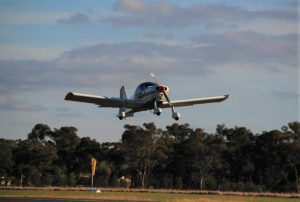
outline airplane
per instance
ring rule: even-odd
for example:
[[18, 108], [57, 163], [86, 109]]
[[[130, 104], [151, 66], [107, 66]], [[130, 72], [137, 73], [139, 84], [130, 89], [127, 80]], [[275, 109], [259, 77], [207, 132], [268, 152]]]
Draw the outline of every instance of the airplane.
[[175, 107], [191, 106], [197, 104], [204, 104], [208, 103], [221, 102], [227, 99], [230, 96], [228, 95], [209, 97], [195, 98], [191, 99], [175, 100], [171, 101], [168, 95], [169, 91], [169, 87], [162, 85], [157, 82], [153, 73], [151, 73], [151, 76], [154, 80], [154, 82], [147, 81], [140, 84], [136, 89], [134, 94], [131, 99], [127, 97], [124, 85], [120, 89], [120, 97], [112, 97], [100, 96], [85, 94], [70, 92], [65, 96], [65, 100], [69, 101], [73, 101], [96, 104], [100, 107], [119, 108], [119, 113], [118, 111], [117, 117], [122, 120], [128, 117], [133, 117], [134, 113], [142, 111], [151, 110], [153, 114], [160, 115], [162, 111], [162, 108], [171, 108], [172, 112], [172, 118], [177, 121], [180, 117], [180, 113], [175, 111]]

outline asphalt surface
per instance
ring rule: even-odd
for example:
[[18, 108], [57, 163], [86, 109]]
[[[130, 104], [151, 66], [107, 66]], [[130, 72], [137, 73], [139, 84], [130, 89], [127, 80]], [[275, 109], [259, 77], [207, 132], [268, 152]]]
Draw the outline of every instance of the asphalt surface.
[[[94, 200], [82, 199], [51, 199], [33, 198], [1, 198], [0, 196], [0, 202], [34, 202], [132, 202], [125, 200], [127, 201], [109, 200], [104, 200], [98, 199]], [[137, 201], [131, 201], [134, 202], [139, 202]]]
[[[82, 200], [66, 199], [45, 199], [33, 198], [35, 199], [29, 198], [0, 198], [0, 202], [22, 202], [20, 201], [29, 202], [54, 202], [52, 201], [59, 202], [71, 202], [75, 201], [78, 202], [82, 202], [99, 201], [97, 200]], [[98, 200], [102, 202], [105, 202], [100, 200]]]

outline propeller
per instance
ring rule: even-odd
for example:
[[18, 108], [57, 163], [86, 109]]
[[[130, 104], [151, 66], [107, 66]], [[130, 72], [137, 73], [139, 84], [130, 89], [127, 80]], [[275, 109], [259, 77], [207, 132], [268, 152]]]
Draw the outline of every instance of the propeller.
[[160, 85], [160, 81], [159, 83], [154, 74], [155, 73], [150, 73], [150, 75], [154, 82], [158, 84], [159, 86], [157, 88], [158, 91], [163, 93], [165, 97], [169, 104], [170, 104], [170, 100], [169, 97], [166, 92], [168, 88], [164, 86]]

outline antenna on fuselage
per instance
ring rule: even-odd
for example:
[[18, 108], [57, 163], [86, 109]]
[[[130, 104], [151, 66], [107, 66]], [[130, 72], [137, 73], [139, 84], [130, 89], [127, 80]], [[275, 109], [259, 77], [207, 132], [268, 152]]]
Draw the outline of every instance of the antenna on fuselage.
[[150, 73], [151, 78], [152, 78], [155, 83], [159, 84], [161, 82], [157, 82], [159, 81], [157, 80], [154, 73]]

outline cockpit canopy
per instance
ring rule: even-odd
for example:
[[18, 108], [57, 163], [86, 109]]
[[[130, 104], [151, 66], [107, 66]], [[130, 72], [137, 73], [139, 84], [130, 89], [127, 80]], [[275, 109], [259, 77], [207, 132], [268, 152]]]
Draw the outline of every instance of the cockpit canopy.
[[134, 96], [135, 98], [139, 98], [142, 95], [148, 92], [148, 90], [152, 91], [156, 89], [156, 87], [160, 86], [156, 83], [152, 82], [145, 82], [143, 83], [142, 83], [136, 88]]

